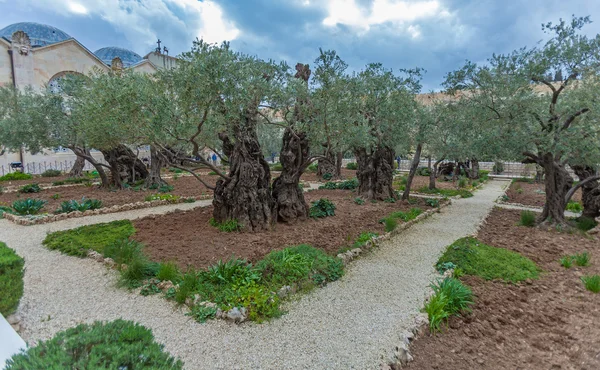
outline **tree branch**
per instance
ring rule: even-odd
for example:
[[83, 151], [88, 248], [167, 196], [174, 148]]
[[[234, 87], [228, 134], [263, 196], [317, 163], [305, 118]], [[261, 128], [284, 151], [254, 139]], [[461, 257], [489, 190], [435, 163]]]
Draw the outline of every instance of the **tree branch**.
[[581, 110], [572, 115], [567, 119], [563, 125], [562, 129], [564, 130], [569, 128], [569, 127], [576, 118], [588, 112], [589, 110], [589, 108], [585, 108]]
[[581, 187], [586, 184], [592, 181], [600, 179], [600, 176], [591, 176], [582, 181], [581, 181], [570, 189], [567, 193], [565, 197], [565, 204], [567, 204], [576, 191]]

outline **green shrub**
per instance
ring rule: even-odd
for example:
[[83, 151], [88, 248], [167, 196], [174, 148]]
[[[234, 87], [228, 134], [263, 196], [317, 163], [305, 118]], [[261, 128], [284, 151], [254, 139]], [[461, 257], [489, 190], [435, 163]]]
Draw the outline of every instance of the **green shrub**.
[[136, 288], [142, 285], [143, 281], [155, 277], [160, 267], [158, 263], [150, 262], [148, 260], [144, 255], [141, 254], [137, 256], [127, 264], [127, 269], [120, 269], [120, 276], [119, 285], [128, 288]]
[[585, 267], [590, 265], [590, 257], [588, 253], [586, 252], [582, 252], [584, 253], [577, 254], [573, 256], [574, 263], [578, 266]]
[[19, 189], [19, 192], [22, 193], [39, 193], [41, 190], [40, 186], [36, 183], [32, 183], [34, 184], [29, 184], [25, 185]]
[[504, 172], [504, 166], [503, 162], [495, 162], [494, 166], [493, 164], [493, 170], [492, 168], [493, 173], [498, 174], [500, 174]]
[[198, 275], [193, 269], [188, 269], [183, 275], [178, 289], [176, 290], [174, 298], [177, 303], [183, 304], [188, 297], [192, 296], [194, 292], [198, 289], [199, 284]]
[[238, 221], [234, 219], [225, 221], [220, 223], [218, 222], [213, 218], [209, 219], [209, 224], [214, 227], [218, 228], [221, 232], [230, 232], [239, 231], [242, 229], [242, 225], [238, 223]]
[[174, 190], [174, 186], [166, 184], [163, 184], [165, 185], [161, 185], [158, 189], [158, 192], [161, 193], [168, 193]]
[[430, 168], [428, 167], [418, 167], [416, 171], [416, 174], [419, 176], [430, 176], [431, 172]]
[[353, 248], [357, 248], [361, 247], [378, 235], [377, 233], [369, 232], [362, 232], [356, 239], [353, 245]]
[[85, 172], [85, 176], [92, 179], [99, 178], [100, 176], [98, 171], [95, 170], [90, 172]]
[[97, 199], [85, 199], [85, 197], [79, 202], [75, 200], [63, 201], [61, 204], [60, 208], [54, 212], [58, 214], [63, 213], [68, 213], [76, 211], [84, 212], [90, 210], [94, 210], [99, 209], [103, 206], [101, 201]]
[[149, 202], [152, 201], [159, 200], [166, 201], [173, 204], [177, 203], [180, 201], [181, 197], [177, 195], [169, 194], [153, 194], [145, 197], [144, 200]]
[[426, 198], [425, 201], [426, 204], [431, 207], [435, 208], [440, 206], [440, 202], [439, 199], [431, 198]]
[[478, 186], [479, 184], [479, 182], [477, 181], [473, 181], [472, 183], [472, 187], [474, 188]]
[[594, 275], [590, 276], [585, 276], [581, 277], [582, 282], [583, 282], [586, 289], [594, 293], [599, 293], [600, 291], [600, 275]]
[[25, 199], [20, 199], [13, 202], [12, 207], [17, 214], [22, 215], [34, 215], [39, 213], [41, 209], [45, 206], [47, 202], [43, 200], [37, 199], [32, 199], [29, 198]]
[[394, 212], [387, 217], [390, 218], [399, 219], [405, 222], [407, 222], [414, 219], [422, 213], [422, 210], [419, 208], [411, 208], [408, 212], [398, 211]]
[[117, 264], [130, 264], [133, 260], [142, 256], [142, 249], [143, 245], [137, 241], [126, 239], [120, 239], [104, 246], [102, 253], [104, 257], [112, 258]]
[[84, 226], [74, 229], [55, 232], [47, 235], [43, 242], [46, 247], [52, 250], [59, 250], [65, 254], [83, 257], [87, 255], [88, 250], [91, 249], [103, 254], [106, 246], [113, 244], [117, 241], [127, 239], [134, 234], [135, 230], [130, 220], [120, 220], [107, 223], [102, 223]]
[[319, 187], [319, 189], [323, 189], [334, 190], [338, 189], [343, 190], [353, 190], [357, 188], [359, 184], [358, 183], [358, 179], [354, 178], [352, 179], [339, 182], [327, 182], [323, 185]]
[[317, 163], [313, 163], [307, 167], [307, 172], [313, 172], [311, 173], [317, 172], [318, 168], [318, 164]]
[[354, 199], [354, 203], [358, 205], [363, 205], [365, 203], [364, 199], [360, 198], [362, 197], [357, 197], [355, 198]]
[[57, 177], [62, 175], [62, 171], [54, 169], [50, 169], [45, 171], [40, 175], [43, 177]]
[[390, 232], [396, 229], [398, 222], [396, 218], [390, 217], [388, 217], [384, 219], [384, 228], [385, 232]]
[[521, 212], [520, 219], [520, 225], [528, 227], [532, 227], [535, 226], [536, 222], [536, 214], [532, 211], [528, 211], [526, 210]]
[[171, 281], [175, 283], [181, 278], [181, 274], [175, 262], [167, 262], [165, 263], [161, 263], [158, 271], [156, 275], [156, 279], [163, 281]]
[[279, 297], [267, 288], [254, 282], [233, 286], [231, 290], [228, 290], [226, 299], [228, 303], [225, 307], [228, 309], [236, 307], [245, 307], [248, 311], [248, 318], [253, 321], [261, 322], [265, 319], [279, 316], [281, 312], [279, 309]]
[[214, 171], [211, 171], [207, 174], [210, 176], [217, 176], [218, 174], [218, 173]]
[[467, 185], [468, 179], [465, 177], [460, 177], [458, 183], [458, 187], [461, 188], [465, 188]]
[[473, 295], [471, 290], [457, 279], [448, 277], [431, 285], [434, 294], [426, 305], [424, 309], [428, 316], [430, 323], [430, 330], [433, 332], [441, 330], [441, 324], [450, 317], [465, 312], [470, 312], [470, 307], [473, 303]]
[[479, 276], [487, 280], [500, 279], [513, 283], [537, 278], [539, 274], [539, 270], [533, 261], [519, 254], [506, 249], [493, 247], [485, 244], [474, 238], [467, 237], [458, 240], [448, 247], [437, 263], [438, 268], [443, 263], [451, 262], [463, 270], [465, 274]]
[[251, 266], [247, 261], [233, 258], [225, 262], [221, 260], [216, 263], [216, 264], [209, 267], [206, 272], [202, 272], [200, 273], [204, 279], [214, 284], [232, 284], [235, 282], [247, 282], [259, 280], [259, 275], [252, 271]]
[[489, 175], [490, 171], [484, 170], [479, 170], [479, 176], [482, 181], [487, 181], [489, 179]]
[[336, 207], [331, 201], [326, 198], [322, 198], [317, 201], [312, 202], [312, 205], [309, 210], [309, 216], [313, 218], [322, 218], [335, 215], [335, 211]]
[[2, 218], [4, 213], [8, 213], [13, 214], [16, 212], [13, 209], [13, 208], [5, 206], [0, 206], [0, 218]]
[[0, 314], [6, 317], [16, 311], [20, 300], [23, 294], [24, 259], [17, 255], [13, 249], [7, 247], [6, 243], [0, 242]]
[[215, 318], [217, 311], [217, 307], [211, 307], [200, 305], [196, 305], [192, 307], [189, 315], [193, 317], [197, 322], [204, 323], [209, 319]]
[[569, 211], [578, 213], [583, 211], [583, 207], [581, 203], [574, 201], [569, 201], [566, 207], [566, 210]]
[[58, 186], [68, 184], [78, 184], [85, 183], [87, 184], [91, 182], [90, 178], [86, 177], [81, 177], [79, 178], [68, 178], [64, 180], [58, 181], [53, 182], [52, 185], [54, 186]]
[[573, 261], [573, 257], [571, 256], [563, 256], [559, 261], [561, 265], [562, 266], [568, 269], [568, 268], [572, 267]]
[[169, 170], [169, 172], [174, 172], [172, 173], [180, 174], [184, 172], [180, 169], [172, 167], [170, 167]]
[[598, 224], [593, 218], [587, 217], [579, 217], [575, 222], [578, 229], [585, 232], [590, 230], [596, 227]]
[[353, 162], [349, 162], [346, 166], [346, 169], [351, 170], [357, 170], [358, 166], [357, 167], [357, 163]]
[[283, 167], [281, 163], [274, 163], [276, 164], [272, 164], [270, 167], [272, 171], [283, 171]]
[[0, 176], [0, 182], [3, 181], [8, 181], [27, 180], [31, 179], [34, 177], [30, 174], [28, 174], [20, 172], [13, 172], [11, 173], [5, 174], [4, 176]]
[[158, 369], [163, 370], [170, 369], [174, 370], [183, 368], [183, 363], [164, 351], [164, 347], [156, 342], [151, 330], [132, 322], [119, 319], [111, 322], [96, 322], [92, 324], [82, 324], [58, 333], [51, 340], [41, 341], [34, 347], [12, 357], [7, 363], [6, 370], [45, 369]]
[[322, 175], [322, 178], [325, 180], [331, 180], [333, 177], [334, 176], [330, 173], [326, 173]]
[[514, 183], [520, 183], [518, 182], [526, 183], [530, 183], [530, 184], [534, 183], [534, 179], [533, 179], [526, 177], [519, 177], [521, 178], [516, 178], [511, 181]]

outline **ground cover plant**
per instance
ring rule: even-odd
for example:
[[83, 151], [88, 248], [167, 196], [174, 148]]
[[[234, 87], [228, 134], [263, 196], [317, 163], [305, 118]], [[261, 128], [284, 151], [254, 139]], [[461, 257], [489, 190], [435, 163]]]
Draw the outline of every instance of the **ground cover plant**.
[[134, 369], [177, 370], [183, 368], [183, 363], [166, 352], [163, 345], [156, 343], [152, 331], [139, 324], [119, 319], [111, 322], [95, 322], [91, 324], [82, 324], [58, 333], [52, 338], [41, 342], [8, 360], [6, 369], [14, 370], [37, 369], [56, 369], [60, 368], [79, 369]]
[[437, 194], [448, 197], [460, 196], [462, 198], [468, 198], [473, 197], [473, 193], [465, 189], [430, 189], [426, 187], [423, 187], [417, 190], [418, 193], [429, 194]]
[[60, 170], [50, 169], [45, 171], [40, 175], [43, 177], [57, 177], [62, 175], [62, 173]]
[[65, 254], [77, 256], [86, 256], [89, 249], [102, 253], [105, 246], [117, 241], [127, 239], [134, 234], [135, 230], [130, 220], [120, 220], [107, 223], [102, 223], [84, 226], [74, 229], [55, 232], [48, 235], [43, 241], [43, 245], [52, 250], [58, 250]]
[[74, 200], [64, 201], [61, 204], [60, 208], [55, 211], [56, 214], [64, 213], [68, 213], [76, 211], [83, 212], [90, 210], [94, 210], [102, 208], [103, 206], [101, 201], [97, 199], [88, 199], [82, 198], [81, 201]]
[[328, 198], [322, 198], [313, 202], [309, 210], [309, 216], [313, 218], [322, 218], [336, 215], [335, 214], [336, 206]]
[[535, 226], [536, 220], [536, 214], [532, 211], [528, 211], [526, 210], [521, 212], [521, 214], [520, 225], [528, 227], [532, 227]]
[[582, 276], [581, 279], [584, 284], [585, 288], [591, 292], [596, 293], [600, 293], [600, 275], [593, 275], [591, 276]]
[[47, 202], [43, 200], [37, 199], [25, 198], [27, 199], [20, 199], [13, 202], [12, 207], [14, 211], [18, 214], [23, 216], [28, 215], [34, 215], [38, 214], [41, 210], [45, 206]]
[[385, 224], [386, 233], [387, 232], [393, 231], [397, 226], [399, 220], [406, 222], [413, 220], [423, 212], [420, 208], [411, 208], [408, 212], [398, 211], [392, 213], [380, 221]]
[[529, 279], [534, 279], [538, 277], [540, 271], [533, 261], [514, 252], [501, 248], [497, 248], [486, 244], [472, 237], [466, 237], [458, 240], [448, 247], [437, 263], [438, 269], [446, 263], [452, 262], [456, 267], [461, 269], [465, 274], [478, 276], [486, 280], [500, 279], [508, 282], [515, 283]]
[[33, 178], [32, 174], [28, 174], [20, 172], [11, 172], [13, 173], [9, 173], [2, 176], [0, 176], [0, 182], [4, 181], [28, 180]]
[[353, 190], [357, 188], [358, 186], [358, 180], [355, 178], [351, 179], [338, 182], [332, 182], [330, 181], [319, 187], [319, 189], [334, 189], [349, 190]]
[[18, 306], [20, 300], [23, 294], [24, 259], [16, 254], [14, 250], [10, 248], [4, 243], [0, 241], [0, 314], [6, 317], [15, 312]]
[[460, 280], [451, 277], [447, 277], [431, 285], [434, 292], [433, 296], [429, 300], [424, 307], [424, 311], [428, 314], [430, 330], [434, 332], [441, 330], [441, 325], [452, 316], [470, 312], [470, 305], [474, 304], [472, 291], [466, 286], [462, 284]]
[[91, 179], [87, 177], [81, 177], [77, 178], [67, 178], [62, 180], [56, 181], [52, 183], [53, 186], [57, 186], [69, 184], [79, 184], [88, 183], [92, 180]]
[[28, 184], [20, 188], [19, 191], [21, 193], [39, 193], [41, 190], [40, 186], [36, 183], [32, 183], [34, 184]]

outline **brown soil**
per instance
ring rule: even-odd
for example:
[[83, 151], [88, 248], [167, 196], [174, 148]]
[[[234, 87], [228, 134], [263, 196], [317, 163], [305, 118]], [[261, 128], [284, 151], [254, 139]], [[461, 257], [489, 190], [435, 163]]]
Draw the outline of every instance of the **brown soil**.
[[[102, 201], [104, 207], [109, 207], [115, 205], [119, 205], [143, 201], [146, 196], [157, 193], [157, 190], [146, 190], [134, 191], [129, 189], [114, 191], [102, 189], [94, 185], [92, 186], [78, 185], [76, 186], [60, 186], [42, 190], [38, 193], [33, 193], [23, 194], [16, 192], [0, 194], [0, 205], [11, 205], [15, 200], [20, 199], [32, 198], [45, 200], [48, 202], [42, 211], [50, 213], [59, 208], [61, 203], [68, 200], [76, 200], [80, 201], [84, 196], [87, 199], [98, 199]], [[174, 190], [170, 194], [188, 197], [196, 197], [205, 194], [212, 194], [212, 192], [206, 188], [197, 180], [190, 176], [187, 176], [176, 179], [166, 179], [169, 184], [174, 186]], [[209, 184], [214, 185], [217, 179], [217, 176], [204, 176], [203, 180]], [[54, 195], [59, 195], [58, 199], [52, 199]]]
[[[442, 334], [421, 336], [410, 347], [415, 360], [407, 367], [418, 369], [600, 369], [600, 325], [597, 318], [600, 313], [600, 294], [593, 294], [585, 289], [579, 277], [600, 273], [600, 243], [580, 235], [572, 235], [539, 229], [516, 226], [519, 220], [519, 211], [494, 209], [486, 224], [479, 233], [479, 239], [488, 244], [518, 252], [533, 260], [544, 272], [538, 280], [512, 285], [499, 282], [486, 282], [479, 278], [469, 277], [460, 278], [471, 287], [476, 297], [473, 312], [465, 317], [453, 318]], [[558, 262], [562, 256], [585, 252], [591, 253], [591, 266], [564, 268]]]
[[[411, 191], [417, 192], [421, 188], [429, 186], [429, 176], [414, 176], [411, 186]], [[436, 188], [441, 189], [456, 189], [457, 187], [454, 182], [446, 181], [442, 181], [441, 182], [439, 178], [436, 182]], [[399, 178], [394, 181], [399, 181]]]
[[[316, 172], [305, 172], [301, 177], [301, 181], [314, 182], [325, 182], [328, 180], [324, 180], [317, 176]], [[351, 179], [356, 177], [356, 170], [349, 170], [345, 168], [341, 168], [341, 174], [340, 179], [344, 180]], [[272, 178], [279, 176], [279, 172], [272, 172]]]
[[[544, 184], [539, 184], [535, 183], [531, 184], [526, 182], [513, 182], [510, 186], [506, 193], [509, 199], [508, 202], [522, 204], [528, 206], [544, 207], [545, 201]], [[581, 202], [581, 189], [575, 192], [572, 198], [573, 201]]]
[[305, 194], [308, 203], [323, 198], [329, 198], [336, 206], [336, 216], [315, 220], [311, 219], [293, 224], [278, 224], [270, 231], [252, 233], [222, 232], [208, 224], [212, 214], [212, 207], [199, 208], [191, 211], [149, 217], [133, 222], [137, 231], [135, 239], [146, 244], [145, 252], [154, 260], [159, 261], [175, 260], [182, 268], [190, 265], [196, 268], [202, 268], [213, 264], [220, 260], [226, 260], [233, 256], [253, 261], [260, 259], [271, 251], [293, 245], [308, 244], [334, 255], [342, 247], [352, 244], [359, 234], [366, 231], [376, 232], [380, 234], [384, 232], [384, 226], [377, 221], [394, 211], [407, 210], [413, 207], [429, 209], [420, 198], [414, 206], [405, 202], [388, 203], [382, 202], [359, 205], [354, 203], [355, 193], [345, 190], [316, 190]]

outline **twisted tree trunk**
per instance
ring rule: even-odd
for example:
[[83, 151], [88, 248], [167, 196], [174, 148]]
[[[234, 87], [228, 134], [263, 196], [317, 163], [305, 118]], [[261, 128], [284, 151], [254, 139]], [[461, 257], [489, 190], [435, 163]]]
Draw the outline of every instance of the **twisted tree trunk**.
[[[593, 180], [582, 185], [582, 201], [584, 209], [583, 210], [582, 217], [595, 218], [600, 216], [600, 185], [597, 180]], [[587, 166], [571, 166], [577, 176], [579, 177], [579, 181], [582, 182], [588, 178], [595, 176], [594, 168]]]
[[230, 173], [218, 180], [214, 191], [213, 206], [213, 218], [220, 223], [235, 219], [245, 230], [252, 231], [269, 230], [276, 219], [274, 203], [270, 187], [271, 176], [269, 166], [262, 153], [256, 132], [255, 112], [247, 112], [244, 121], [234, 126], [235, 142], [231, 141], [226, 133], [220, 133], [219, 137], [223, 143], [223, 150], [229, 159], [230, 167]]
[[83, 158], [92, 164], [98, 173], [101, 180], [101, 187], [106, 188], [110, 188], [110, 183], [107, 175], [104, 170], [104, 165], [96, 160], [90, 153], [89, 150], [76, 146], [73, 146], [69, 148], [79, 157]]
[[393, 172], [394, 150], [388, 147], [378, 147], [373, 152], [369, 153], [366, 148], [361, 148], [355, 149], [355, 154], [357, 161], [357, 177], [359, 184], [358, 195], [365, 199], [375, 200], [396, 199], [396, 196], [393, 190], [392, 184], [393, 180]]
[[150, 170], [146, 178], [145, 185], [148, 188], [152, 186], [161, 186], [167, 184], [161, 177], [161, 171], [166, 163], [166, 159], [164, 154], [160, 153], [156, 147], [152, 145], [150, 148], [151, 158], [150, 166]]
[[471, 167], [469, 177], [470, 179], [475, 180], [479, 179], [479, 164], [478, 160], [473, 158], [471, 161]]
[[110, 166], [112, 185], [118, 188], [123, 188], [125, 183], [132, 183], [138, 180], [145, 179], [148, 177], [148, 170], [144, 164], [135, 154], [131, 149], [124, 145], [122, 144], [107, 150], [101, 150], [105, 159]]
[[322, 177], [326, 174], [332, 174], [332, 179], [336, 179], [340, 178], [341, 174], [342, 159], [343, 153], [341, 152], [334, 153], [328, 152], [326, 159], [319, 159], [317, 165], [317, 176]]
[[433, 168], [430, 173], [429, 180], [429, 189], [434, 190], [432, 189], [436, 189], [436, 182], [439, 164], [444, 160], [443, 156], [442, 158], [438, 160], [434, 163]]
[[308, 206], [303, 195], [303, 191], [299, 186], [299, 181], [308, 161], [309, 155], [309, 143], [305, 133], [294, 133], [291, 128], [286, 128], [283, 137], [282, 148], [280, 154], [280, 159], [283, 169], [279, 177], [274, 180], [272, 188], [272, 194], [276, 207], [276, 213], [279, 221], [288, 222], [294, 222], [298, 220], [305, 220], [308, 216]]
[[408, 200], [409, 198], [411, 188], [413, 180], [419, 165], [421, 156], [422, 148], [422, 143], [418, 142], [416, 149], [409, 173], [405, 187], [405, 189], [402, 196], [402, 200]]
[[[77, 156], [75, 161], [68, 175], [70, 177], [75, 178], [82, 177], [83, 175], [83, 170], [85, 166], [85, 158], [76, 154]], [[89, 155], [90, 154], [89, 150], [85, 149], [85, 153]]]
[[573, 185], [573, 180], [564, 166], [564, 165], [554, 159], [554, 157], [551, 153], [547, 153], [539, 158], [540, 165], [543, 166], [545, 174], [545, 185], [546, 199], [542, 213], [537, 222], [542, 225], [554, 226], [567, 226], [564, 214], [566, 206], [566, 195]]

